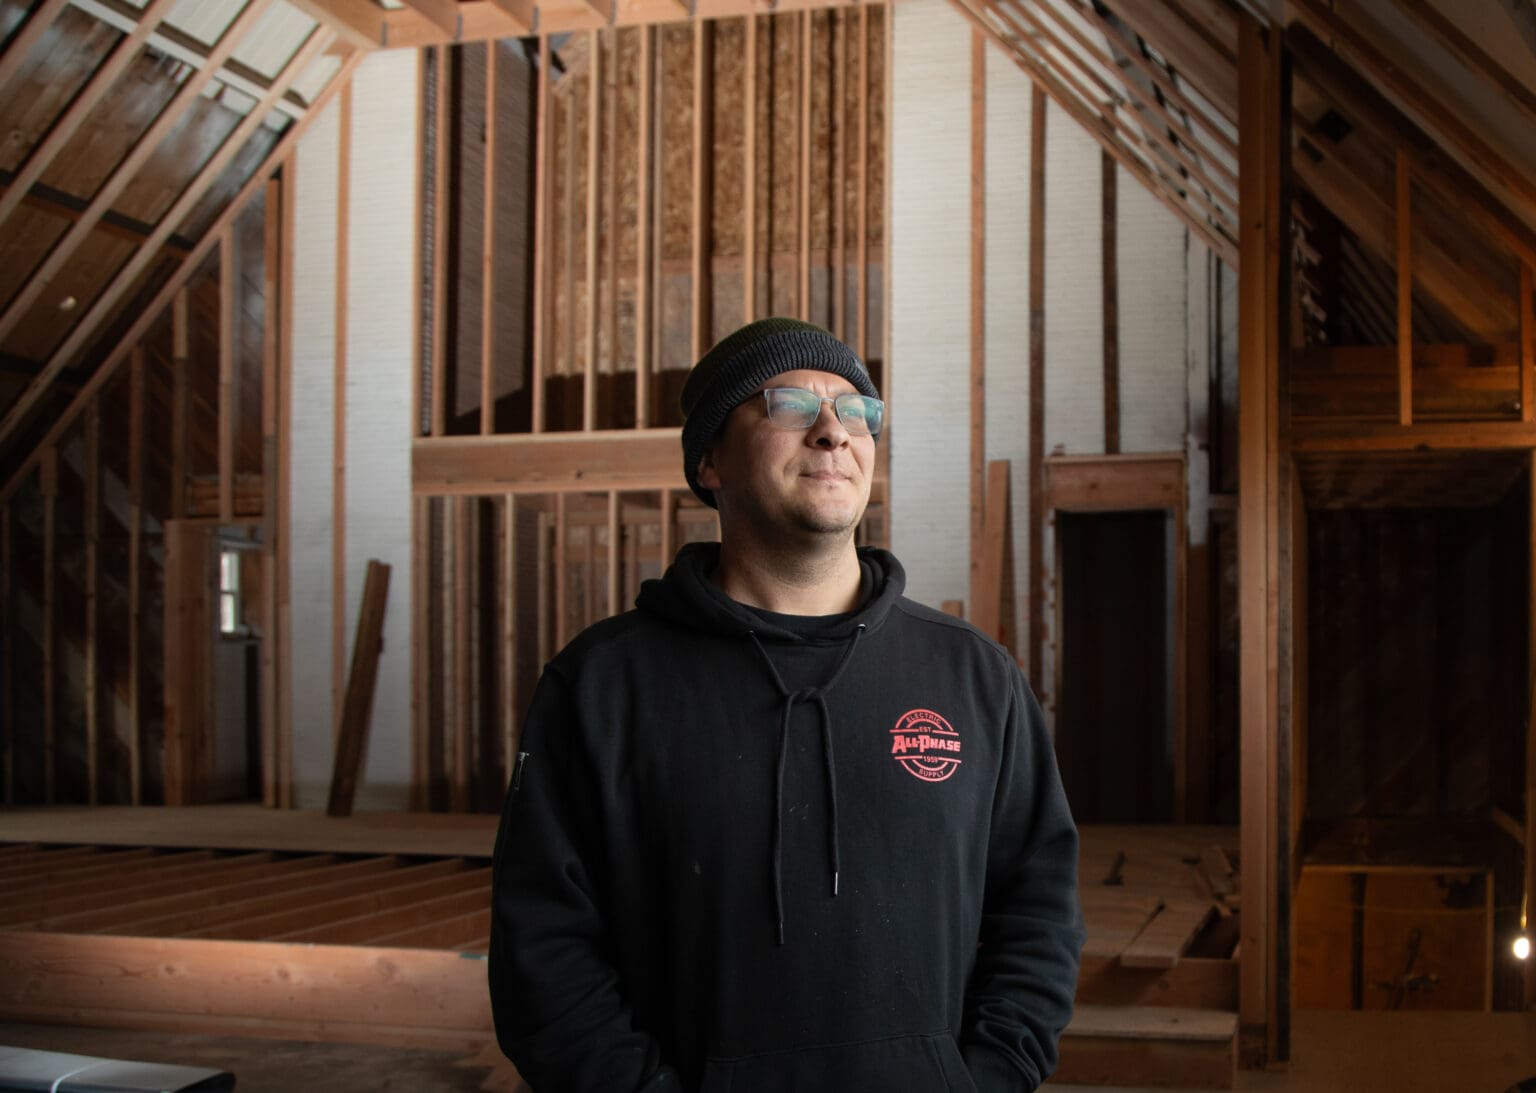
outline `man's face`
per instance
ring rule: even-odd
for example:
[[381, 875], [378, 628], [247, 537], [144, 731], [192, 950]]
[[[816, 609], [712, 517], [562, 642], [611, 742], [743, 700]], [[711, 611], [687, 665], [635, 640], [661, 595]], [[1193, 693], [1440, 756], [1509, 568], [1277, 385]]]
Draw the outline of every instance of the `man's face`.
[[[699, 484], [714, 492], [723, 524], [763, 534], [805, 533], [832, 535], [849, 533], [862, 517], [869, 498], [875, 458], [875, 440], [869, 435], [850, 435], [838, 419], [831, 403], [823, 403], [813, 424], [805, 430], [780, 428], [769, 421], [763, 395], [757, 393], [732, 410], [715, 442], [699, 461]], [[829, 372], [797, 370], [776, 375], [764, 386], [804, 388], [826, 398], [858, 391], [848, 380]]]

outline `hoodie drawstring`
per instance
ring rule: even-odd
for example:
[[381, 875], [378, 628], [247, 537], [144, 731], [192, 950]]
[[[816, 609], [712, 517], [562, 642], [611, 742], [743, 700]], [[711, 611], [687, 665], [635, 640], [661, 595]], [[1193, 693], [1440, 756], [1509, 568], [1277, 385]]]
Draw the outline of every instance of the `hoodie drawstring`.
[[781, 716], [779, 750], [775, 781], [774, 821], [772, 835], [772, 860], [771, 867], [775, 906], [777, 943], [782, 946], [785, 940], [782, 869], [783, 816], [783, 791], [793, 707], [800, 702], [816, 702], [819, 712], [829, 812], [828, 846], [832, 877], [831, 895], [835, 898], [839, 893], [840, 858], [838, 806], [830, 712], [825, 697], [844, 672], [865, 629], [865, 624], [859, 624], [854, 631], [834, 671], [821, 685], [790, 692], [754, 631], [746, 631], [784, 702]]

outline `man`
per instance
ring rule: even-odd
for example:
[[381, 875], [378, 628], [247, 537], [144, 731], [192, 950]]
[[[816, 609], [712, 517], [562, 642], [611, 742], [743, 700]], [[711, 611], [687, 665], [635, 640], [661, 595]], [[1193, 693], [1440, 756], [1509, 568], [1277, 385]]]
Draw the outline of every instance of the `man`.
[[861, 360], [825, 330], [790, 319], [763, 319], [728, 336], [696, 365], [682, 393], [684, 470], [693, 492], [720, 511], [721, 543], [684, 546], [662, 580], [646, 582], [632, 611], [589, 628], [549, 664], [532, 702], [496, 848], [490, 986], [499, 1043], [535, 1091], [1008, 1091], [1034, 1089], [1055, 1066], [1057, 1037], [1070, 1016], [1083, 933], [1075, 884], [1077, 841], [1038, 706], [1008, 652], [966, 624], [903, 598], [904, 571], [888, 552], [854, 548], [853, 534], [868, 501], [884, 407]]

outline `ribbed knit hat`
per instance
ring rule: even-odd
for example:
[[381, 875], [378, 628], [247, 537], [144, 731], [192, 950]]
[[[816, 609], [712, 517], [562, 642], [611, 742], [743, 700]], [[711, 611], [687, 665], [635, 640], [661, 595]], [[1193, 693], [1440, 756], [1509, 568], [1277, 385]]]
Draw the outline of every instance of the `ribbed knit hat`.
[[722, 428], [729, 413], [773, 377], [784, 372], [805, 369], [829, 372], [849, 380], [861, 394], [879, 397], [865, 365], [849, 347], [822, 327], [795, 319], [776, 317], [752, 322], [722, 339], [699, 360], [688, 376], [679, 400], [685, 421], [682, 432], [685, 477], [695, 495], [710, 507], [717, 507], [712, 491], [701, 487], [696, 477], [699, 462]]

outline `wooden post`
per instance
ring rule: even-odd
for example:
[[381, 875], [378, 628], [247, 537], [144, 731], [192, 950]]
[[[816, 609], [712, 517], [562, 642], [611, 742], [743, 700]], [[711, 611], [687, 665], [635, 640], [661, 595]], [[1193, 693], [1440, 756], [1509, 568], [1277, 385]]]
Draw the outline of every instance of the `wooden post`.
[[986, 282], [986, 61], [987, 35], [979, 28], [972, 29], [970, 76], [970, 166], [969, 303], [969, 395], [970, 423], [969, 448], [969, 586], [970, 616], [990, 634], [996, 627], [986, 628], [992, 617], [981, 601], [993, 598], [984, 586], [986, 457], [985, 411], [986, 367]]
[[512, 773], [519, 730], [519, 714], [517, 682], [517, 600], [516, 495], [508, 492], [502, 499], [501, 555], [500, 568], [502, 573], [500, 602], [501, 622], [500, 643], [501, 707], [503, 775], [509, 780]]
[[1120, 414], [1117, 233], [1117, 162], [1109, 152], [1101, 152], [1102, 268], [1103, 322], [1104, 450], [1107, 455], [1120, 453]]
[[165, 558], [164, 567], [164, 803], [170, 806], [202, 803], [206, 795], [211, 757], [210, 740], [212, 729], [212, 656], [215, 637], [211, 537], [208, 526], [192, 520], [168, 520], [164, 525]]
[[453, 574], [452, 616], [454, 681], [452, 699], [452, 768], [451, 796], [453, 812], [467, 812], [471, 806], [470, 766], [471, 762], [471, 653], [470, 546], [473, 533], [471, 521], [471, 498], [455, 497], [452, 504], [454, 530], [451, 566]]
[[[440, 437], [446, 430], [447, 328], [449, 221], [449, 161], [452, 99], [449, 69], [455, 52], [447, 46], [437, 46], [435, 72], [435, 125], [436, 145], [434, 151], [432, 313], [434, 317], [430, 364], [432, 374], [429, 434]], [[538, 333], [541, 316], [537, 299], [543, 285], [536, 263], [534, 283], [535, 372], [538, 366]], [[540, 249], [538, 232], [543, 222], [536, 219], [535, 262]], [[540, 141], [544, 137], [541, 116]], [[535, 407], [539, 405], [536, 386]]]
[[1412, 277], [1411, 163], [1407, 147], [1400, 144], [1396, 151], [1395, 191], [1396, 261], [1396, 310], [1399, 408], [1399, 424], [1408, 425], [1413, 421], [1412, 330], [1412, 306], [1411, 301]]
[[711, 161], [713, 138], [712, 112], [713, 22], [696, 18], [693, 27], [693, 112], [691, 215], [692, 249], [691, 359], [696, 362], [711, 344], [713, 279], [711, 266], [712, 248], [710, 187], [712, 183]]
[[588, 34], [587, 75], [587, 149], [585, 170], [586, 186], [585, 258], [586, 308], [584, 327], [584, 344], [585, 348], [582, 421], [584, 430], [591, 431], [596, 428], [597, 347], [599, 278], [598, 263], [598, 222], [600, 97], [599, 92], [602, 52], [600, 31], [592, 30]]
[[277, 808], [293, 807], [293, 763], [291, 583], [291, 487], [293, 296], [293, 257], [294, 253], [296, 160], [291, 152], [281, 168], [279, 310], [276, 367], [276, 479], [274, 494], [276, 507], [272, 550], [275, 570], [270, 581], [276, 596], [274, 625], [276, 653], [275, 678], [275, 787]]
[[561, 491], [556, 498], [554, 541], [555, 557], [554, 561], [555, 587], [554, 606], [555, 616], [554, 643], [557, 650], [564, 647], [568, 639], [568, 539], [567, 494]]
[[481, 340], [480, 431], [484, 436], [495, 432], [495, 324], [496, 306], [495, 277], [496, 135], [497, 103], [497, 41], [492, 39], [485, 42], [484, 155], [482, 174], [483, 197], [481, 275]]
[[1032, 86], [1030, 173], [1029, 275], [1030, 350], [1029, 355], [1029, 512], [1028, 517], [1029, 677], [1038, 690], [1043, 672], [1044, 584], [1047, 562], [1043, 555], [1045, 511], [1044, 484], [1045, 350], [1045, 249], [1046, 95], [1037, 83]]
[[371, 558], [367, 566], [346, 693], [336, 732], [336, 748], [327, 814], [334, 817], [351, 815], [365, 747], [383, 644], [383, 632], [391, 567]]
[[801, 13], [796, 61], [801, 73], [798, 96], [799, 108], [797, 168], [799, 181], [796, 205], [799, 231], [798, 260], [798, 316], [803, 320], [812, 321], [812, 306], [810, 282], [811, 216], [811, 87], [813, 30], [811, 10], [807, 8]]
[[753, 12], [744, 18], [743, 97], [743, 211], [742, 217], [743, 295], [743, 324], [753, 321], [756, 315], [756, 210], [757, 75], [757, 15]]
[[831, 330], [840, 339], [847, 341], [844, 291], [846, 268], [844, 245], [845, 191], [847, 128], [845, 121], [845, 103], [846, 93], [843, 76], [847, 66], [845, 21], [842, 12], [832, 9], [827, 12], [833, 38], [828, 123], [831, 133], [830, 147], [833, 160], [832, 181], [829, 213], [832, 236], [829, 248], [828, 273], [828, 289], [831, 305]]
[[536, 95], [536, 112], [533, 277], [531, 390], [531, 432], [543, 432], [545, 425], [545, 381], [551, 338], [547, 284], [552, 276], [552, 265], [549, 259], [550, 176], [552, 171], [550, 144], [550, 132], [553, 121], [549, 74], [551, 55], [549, 35], [539, 37], [539, 56]]
[[1520, 268], [1520, 292], [1519, 303], [1521, 358], [1520, 381], [1522, 420], [1527, 423], [1536, 421], [1536, 287], [1532, 264], [1528, 262], [1522, 262]]
[[1282, 181], [1287, 103], [1279, 28], [1266, 29], [1246, 13], [1239, 22], [1240, 123], [1239, 410], [1239, 520], [1241, 849], [1243, 862], [1240, 1003], [1243, 1060], [1252, 1066], [1283, 1059], [1282, 1022], [1288, 1019], [1287, 974], [1279, 959], [1289, 865], [1281, 808], [1283, 728], [1279, 720], [1280, 544], [1281, 540], [1279, 403], [1280, 357], [1283, 350], [1282, 265], [1287, 259]]
[[3, 733], [3, 745], [0, 750], [0, 799], [7, 805], [14, 804], [16, 724], [14, 694], [14, 660], [12, 629], [15, 616], [14, 601], [16, 583], [14, 574], [10, 506], [0, 504], [0, 729]]
[[84, 571], [84, 607], [83, 634], [85, 738], [88, 794], [87, 799], [90, 804], [100, 804], [100, 694], [98, 684], [101, 662], [99, 643], [99, 572], [101, 485], [101, 410], [99, 396], [87, 409], [84, 430], [84, 478], [83, 517], [85, 544]]
[[[869, 262], [868, 229], [869, 105], [869, 21], [868, 6], [860, 4], [859, 8], [858, 85], [857, 97], [858, 139], [857, 245], [855, 347], [860, 359], [868, 359], [868, 272]], [[887, 287], [891, 281], [888, 272], [884, 279]], [[885, 263], [889, 264], [889, 250], [887, 246]], [[890, 40], [889, 27], [885, 39]]]
[[429, 725], [430, 679], [429, 661], [438, 644], [427, 635], [431, 622], [430, 570], [433, 562], [428, 534], [433, 500], [423, 495], [412, 498], [411, 599], [411, 774], [410, 807], [412, 811], [427, 811], [430, 807], [430, 783], [432, 768]]
[[56, 446], [49, 446], [43, 454], [40, 464], [40, 489], [43, 506], [43, 551], [42, 634], [44, 793], [45, 804], [53, 804], [56, 798], [57, 738], [57, 689], [55, 655], [56, 637], [55, 619], [57, 570], [56, 553], [56, 517], [58, 486], [58, 454]]
[[183, 288], [175, 294], [172, 306], [172, 403], [170, 511], [171, 518], [179, 518], [186, 514], [186, 500], [190, 349], [189, 318], [189, 305], [187, 290]]
[[[1536, 836], [1536, 452], [1533, 452], [1528, 465], [1529, 509], [1529, 565], [1528, 626], [1530, 651], [1528, 673], [1529, 704], [1526, 726], [1525, 754], [1526, 758], [1522, 893], [1520, 927], [1529, 937], [1536, 923]], [[1523, 963], [1522, 1007], [1529, 1012], [1536, 1004], [1536, 957], [1528, 957]], [[1530, 309], [1530, 298], [1527, 292], [1524, 307]]]
[[234, 382], [236, 306], [235, 237], [232, 223], [221, 234], [219, 244], [219, 289], [220, 293], [217, 434], [218, 513], [222, 523], [231, 523], [234, 518], [233, 490], [234, 476], [234, 437], [236, 421], [236, 387]]
[[636, 247], [634, 333], [635, 341], [635, 428], [645, 428], [649, 425], [650, 331], [650, 280], [652, 133], [651, 103], [654, 77], [653, 54], [653, 27], [643, 26], [636, 29], [639, 37], [637, 127], [636, 212]]
[[260, 741], [262, 800], [265, 807], [277, 808], [278, 722], [277, 572], [283, 556], [276, 549], [278, 481], [281, 474], [278, 451], [278, 385], [280, 342], [280, 309], [282, 182], [276, 175], [266, 183], [263, 231], [263, 264], [264, 298], [268, 306], [264, 317], [261, 389], [262, 540], [263, 544], [262, 619], [259, 650], [260, 662]]

